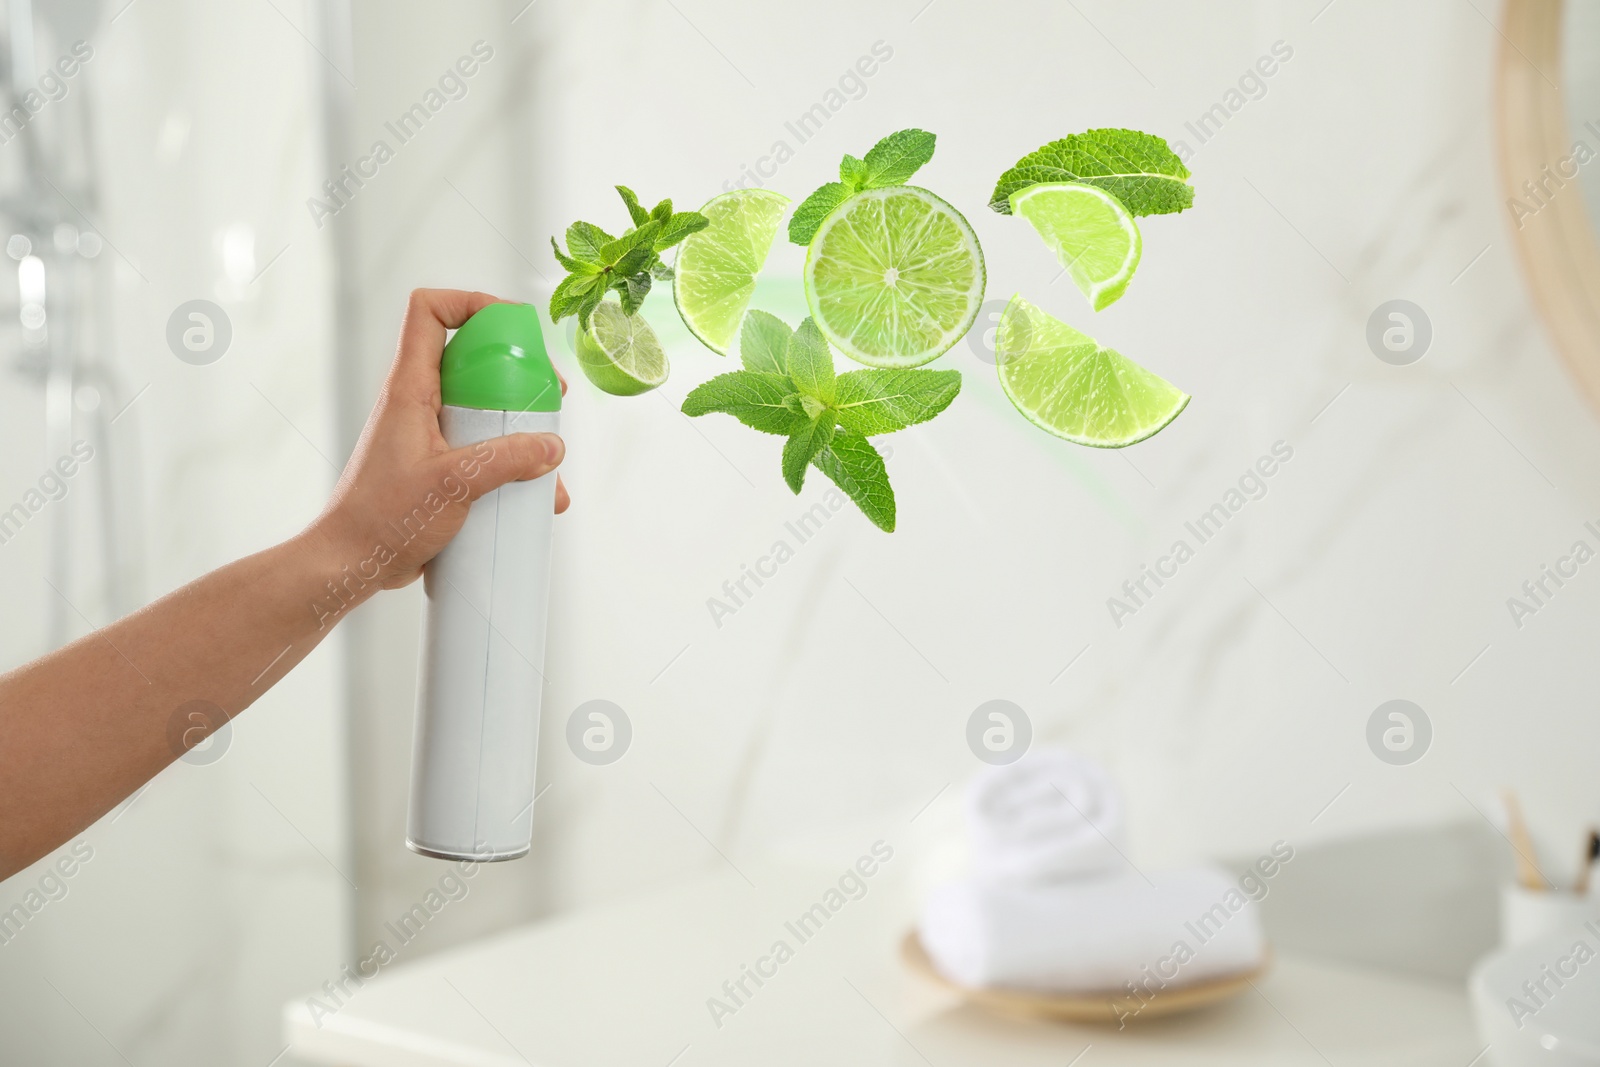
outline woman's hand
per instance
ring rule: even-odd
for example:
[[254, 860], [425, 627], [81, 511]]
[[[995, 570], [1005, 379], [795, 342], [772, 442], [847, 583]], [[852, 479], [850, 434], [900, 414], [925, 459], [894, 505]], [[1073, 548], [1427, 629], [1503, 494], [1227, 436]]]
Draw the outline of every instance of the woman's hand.
[[[564, 458], [564, 442], [554, 433], [518, 433], [453, 450], [444, 442], [439, 423], [441, 404], [439, 367], [447, 330], [460, 327], [472, 314], [499, 299], [483, 293], [421, 289], [412, 292], [403, 322], [397, 356], [377, 402], [326, 508], [305, 533], [332, 572], [347, 566], [365, 582], [364, 593], [407, 585], [419, 577], [422, 567], [450, 541], [463, 525], [471, 502], [507, 482], [537, 478], [553, 470]], [[558, 477], [555, 509], [558, 514], [569, 506], [569, 495]]]
[[[297, 537], [217, 569], [127, 617], [0, 677], [0, 881], [81, 831], [206, 736], [190, 727], [198, 707], [213, 730], [241, 712], [314, 649], [347, 609], [383, 587], [405, 586], [460, 528], [471, 501], [511, 480], [537, 478], [557, 467], [565, 451], [555, 434], [517, 434], [452, 451], [441, 436], [439, 364], [447, 331], [495, 299], [480, 293], [422, 289], [412, 293], [395, 362], [363, 434], [324, 512]], [[558, 485], [555, 510], [567, 507], [567, 494]]]

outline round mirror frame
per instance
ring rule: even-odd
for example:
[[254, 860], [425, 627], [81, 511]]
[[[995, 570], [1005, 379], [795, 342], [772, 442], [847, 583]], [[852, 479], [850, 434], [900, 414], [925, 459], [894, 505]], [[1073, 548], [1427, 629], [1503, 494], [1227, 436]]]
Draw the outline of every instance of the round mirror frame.
[[1561, 66], [1563, 0], [1505, 0], [1496, 64], [1495, 115], [1499, 146], [1499, 168], [1514, 240], [1535, 300], [1558, 349], [1593, 406], [1600, 410], [1600, 249], [1582, 195], [1558, 195], [1563, 185], [1576, 183], [1576, 168], [1569, 166], [1575, 146], [1569, 129]]

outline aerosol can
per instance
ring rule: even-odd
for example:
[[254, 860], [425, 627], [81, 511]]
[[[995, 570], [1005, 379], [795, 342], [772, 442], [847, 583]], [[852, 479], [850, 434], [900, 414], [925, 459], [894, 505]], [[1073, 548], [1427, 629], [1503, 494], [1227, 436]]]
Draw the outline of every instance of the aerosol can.
[[[556, 473], [529, 481], [511, 482], [475, 500], [458, 535], [424, 569], [425, 604], [406, 845], [419, 854], [445, 859], [502, 860], [524, 856], [530, 848], [539, 716], [548, 610]], [[455, 333], [442, 352], [440, 425], [446, 441], [453, 449], [518, 432], [558, 432], [561, 383], [547, 355], [536, 311], [531, 305], [502, 303], [482, 308]]]

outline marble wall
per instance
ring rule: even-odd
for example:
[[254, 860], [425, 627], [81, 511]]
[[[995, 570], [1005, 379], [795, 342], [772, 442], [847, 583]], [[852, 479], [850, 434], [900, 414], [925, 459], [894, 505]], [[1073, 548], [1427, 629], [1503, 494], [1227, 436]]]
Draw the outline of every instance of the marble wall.
[[[825, 496], [820, 478], [795, 499], [778, 478], [778, 445], [722, 418], [687, 421], [676, 409], [689, 388], [728, 365], [685, 335], [663, 291], [646, 306], [674, 364], [666, 387], [633, 400], [600, 396], [577, 375], [565, 327], [549, 335], [573, 386], [564, 416], [574, 508], [559, 524], [534, 855], [487, 871], [401, 957], [772, 852], [833, 861], [882, 836], [919, 858], [930, 878], [959, 860], [958, 786], [980, 767], [964, 738], [974, 708], [999, 697], [1025, 708], [1037, 743], [1068, 743], [1104, 759], [1128, 789], [1136, 861], [1152, 865], [1493, 817], [1496, 789], [1516, 785], [1541, 831], [1552, 874], [1576, 860], [1579, 825], [1595, 816], [1592, 625], [1600, 588], [1588, 565], [1520, 620], [1506, 602], [1598, 525], [1596, 423], [1542, 334], [1512, 252], [1489, 120], [1495, 13], [1488, 5], [1357, 1], [1211, 4], [813, 3], [789, 12], [712, 0], [642, 5], [551, 0], [434, 4], [361, 0], [352, 9], [350, 56], [321, 32], [318, 7], [141, 4], [99, 15], [89, 73], [105, 173], [97, 229], [115, 246], [116, 369], [134, 402], [109, 442], [137, 460], [139, 595], [150, 596], [298, 528], [320, 504], [389, 363], [407, 290], [422, 284], [476, 288], [542, 303], [556, 275], [546, 239], [577, 217], [618, 224], [615, 182], [692, 206], [752, 172], [797, 200], [887, 131], [916, 124], [939, 134], [939, 153], [917, 179], [963, 209], [984, 241], [991, 300], [1018, 293], [1163, 374], [1195, 397], [1168, 431], [1122, 453], [1083, 450], [1042, 434], [1010, 407], [976, 337], [937, 363], [963, 372], [963, 394], [940, 419], [889, 439], [901, 528], [886, 536], [846, 509], [801, 541], [787, 527]], [[267, 1062], [276, 1051], [276, 1004], [329, 978], [438, 881], [439, 867], [402, 847], [421, 589], [379, 596], [237, 725], [231, 750], [212, 766], [176, 765], [127, 811], [86, 834], [96, 857], [18, 942], [0, 947], [1, 1029], [40, 1062]], [[1047, 139], [1104, 124], [1144, 128], [1190, 144], [1196, 209], [1144, 225], [1144, 262], [1126, 298], [1093, 314], [1026, 226], [983, 207], [998, 171]], [[493, 56], [331, 216], [308, 206], [337, 165], [357, 160], [478, 41]], [[46, 649], [45, 527], [0, 548], [11, 611], [0, 623], [7, 666]], [[1130, 616], [1107, 606], [1276, 445], [1281, 459], [1270, 481]], [[0, 385], [1, 491], [22, 492], [47, 459], [38, 389], [11, 375]], [[173, 308], [198, 297], [225, 307], [235, 334], [229, 353], [208, 367], [179, 362], [163, 338]], [[615, 701], [631, 719], [632, 747], [609, 766], [581, 762], [565, 742], [568, 716], [593, 699]], [[1398, 298], [1423, 308], [1433, 336], [1423, 359], [1401, 367], [1378, 360], [1365, 337], [1375, 308]], [[1415, 701], [1433, 728], [1422, 759], [1397, 767], [1368, 748], [1368, 720], [1389, 699]], [[782, 538], [794, 555], [732, 615], [715, 618], [707, 603]], [[798, 319], [800, 250], [776, 247], [756, 305]], [[337, 79], [352, 107], [339, 141], [321, 150], [320, 84]], [[79, 633], [110, 612], [87, 561], [74, 588]], [[1202, 143], [1186, 129], [1219, 103], [1229, 116]], [[840, 78], [875, 47], [890, 54], [858, 84]], [[1240, 81], [1276, 45], [1289, 54], [1259, 83]], [[830, 117], [803, 140], [790, 126], [820, 102]], [[346, 295], [334, 299], [334, 248], [344, 248]], [[334, 347], [337, 310], [353, 340]]]
[[[295, 5], [106, 4], [40, 5], [38, 60], [48, 64], [80, 39], [93, 50], [64, 96], [32, 120], [48, 146], [67, 141], [47, 185], [19, 194], [21, 139], [0, 146], [9, 205], [47, 209], [100, 241], [84, 269], [102, 269], [108, 285], [107, 336], [84, 332], [82, 358], [109, 372], [76, 397], [73, 437], [91, 440], [96, 453], [59, 500], [0, 548], [0, 581], [8, 608], [0, 617], [0, 668], [12, 667], [52, 648], [51, 615], [66, 600], [64, 639], [74, 637], [209, 570], [290, 535], [315, 514], [332, 483], [335, 459], [329, 250], [307, 215], [303, 200], [321, 179], [318, 55], [306, 38], [316, 27]], [[351, 886], [343, 771], [342, 653], [335, 638], [232, 724], [227, 747], [169, 767], [137, 798], [100, 820], [60, 854], [81, 860], [20, 932], [0, 945], [0, 1061], [10, 1064], [267, 1064], [283, 1050], [277, 1015], [283, 1001], [334, 976], [347, 953]], [[4, 370], [0, 372], [0, 496], [9, 507], [56, 457], [46, 442], [44, 391], [11, 368], [19, 349], [16, 265], [7, 257], [0, 297], [6, 319]], [[215, 303], [231, 325], [231, 341], [206, 364], [185, 363], [168, 345], [168, 320], [179, 305], [199, 298]], [[59, 857], [49, 857], [0, 885], [0, 909], [28, 900]], [[67, 581], [46, 584], [57, 514], [70, 517]], [[92, 124], [93, 169], [71, 143], [72, 123], [85, 115]], [[109, 595], [105, 537], [113, 539], [125, 601]], [[108, 534], [99, 486], [104, 472], [117, 492]], [[65, 326], [71, 308], [56, 302], [47, 327]]]
[[[1495, 817], [1498, 787], [1515, 785], [1547, 841], [1552, 872], [1576, 863], [1580, 825], [1595, 816], [1592, 625], [1600, 584], [1584, 571], [1518, 627], [1506, 602], [1581, 537], [1596, 512], [1597, 424], [1541, 333], [1513, 255], [1489, 119], [1494, 9], [1442, 3], [1021, 4], [820, 2], [787, 13], [711, 0], [645, 7], [541, 1], [459, 6], [447, 22], [408, 5], [357, 5], [367, 126], [374, 129], [474, 39], [506, 57], [362, 198], [367, 381], [385, 365], [406, 288], [448, 283], [543, 301], [555, 276], [545, 240], [575, 218], [618, 222], [612, 183], [693, 205], [760, 166], [767, 184], [798, 200], [886, 131], [917, 124], [940, 135], [937, 157], [916, 178], [966, 211], [985, 244], [991, 299], [1019, 293], [1170, 378], [1196, 398], [1169, 430], [1126, 452], [1093, 452], [1049, 438], [1014, 412], [976, 348], [960, 344], [938, 363], [964, 372], [963, 395], [937, 421], [890, 438], [901, 529], [885, 536], [848, 509], [833, 517], [734, 615], [715, 620], [707, 604], [825, 494], [818, 479], [796, 500], [778, 478], [778, 444], [714, 416], [690, 423], [675, 410], [689, 388], [728, 365], [683, 333], [663, 293], [645, 311], [667, 342], [674, 374], [657, 394], [618, 400], [590, 390], [557, 340], [573, 389], [564, 415], [574, 507], [560, 522], [534, 858], [496, 872], [478, 907], [440, 920], [436, 941], [642, 889], [769, 850], [841, 855], [890, 830], [917, 844], [935, 872], [957, 851], [956, 787], [979, 767], [964, 741], [967, 718], [983, 700], [1009, 698], [1028, 711], [1037, 741], [1080, 746], [1111, 765], [1129, 792], [1136, 859], [1153, 865], [1296, 842]], [[1092, 314], [1027, 227], [983, 207], [998, 171], [1047, 139], [1105, 124], [1144, 128], [1187, 143], [1198, 199], [1189, 214], [1146, 220], [1143, 264], [1126, 298]], [[368, 931], [425, 887], [428, 869], [399, 850], [418, 597], [412, 589], [361, 609], [356, 727], [369, 760], [357, 808], [363, 868], [377, 874], [357, 925]], [[1115, 618], [1107, 603], [1275, 447], [1292, 458], [1136, 613]], [[632, 749], [608, 767], [579, 762], [564, 742], [567, 716], [591, 699], [614, 700], [632, 720]], [[1431, 748], [1409, 767], [1383, 763], [1368, 746], [1368, 719], [1389, 699], [1412, 700], [1432, 723]], [[1431, 347], [1406, 367], [1379, 361], [1365, 339], [1371, 315], [1392, 299], [1414, 301], [1431, 321]], [[755, 303], [797, 319], [800, 250], [779, 245]], [[878, 44], [893, 54], [836, 100], [842, 74]], [[838, 105], [803, 143], [792, 123], [818, 102]], [[1188, 128], [1219, 103], [1227, 115], [1202, 142]], [[1240, 81], [1277, 48], [1272, 77]]]

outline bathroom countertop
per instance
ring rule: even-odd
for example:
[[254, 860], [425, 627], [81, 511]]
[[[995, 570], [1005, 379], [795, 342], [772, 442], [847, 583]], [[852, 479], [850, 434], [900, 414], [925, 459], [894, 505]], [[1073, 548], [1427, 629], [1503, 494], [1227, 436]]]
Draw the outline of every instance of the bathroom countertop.
[[[1121, 1065], [1387, 1065], [1463, 1067], [1480, 1054], [1463, 987], [1283, 953], [1256, 990], [1222, 1006], [1185, 1016], [1130, 1022], [1126, 1029], [1007, 1021], [973, 1009], [903, 968], [896, 948], [914, 910], [906, 896], [882, 872], [802, 942], [787, 924], [820, 899], [840, 874], [826, 868], [744, 866], [744, 875], [732, 871], [650, 896], [575, 912], [416, 961], [396, 960], [346, 999], [293, 1000], [284, 1009], [285, 1038], [301, 1061], [359, 1067], [554, 1067], [871, 1064], [991, 1067], [992, 1063], [1065, 1067], [1093, 1046], [1082, 1067]], [[745, 977], [745, 994], [725, 992], [781, 939], [792, 952], [759, 987]]]

